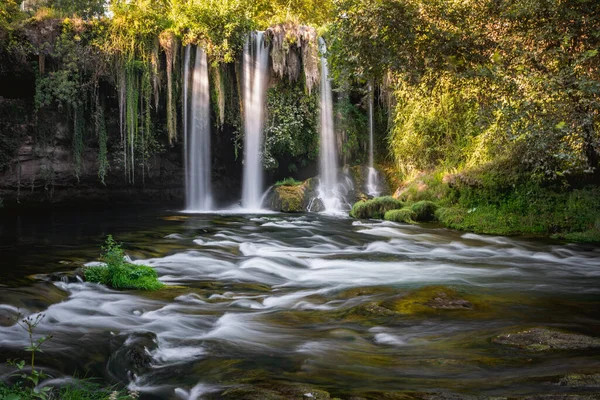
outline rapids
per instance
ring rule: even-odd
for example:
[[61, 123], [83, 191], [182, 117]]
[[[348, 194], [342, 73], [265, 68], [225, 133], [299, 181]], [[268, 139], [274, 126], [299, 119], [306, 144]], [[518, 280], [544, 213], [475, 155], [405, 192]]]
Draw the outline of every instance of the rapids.
[[[149, 399], [235, 398], [235, 389], [277, 391], [290, 385], [314, 397], [325, 390], [335, 397], [381, 398], [386, 391], [445, 392], [501, 396], [566, 391], [570, 388], [549, 387], [544, 378], [600, 370], [599, 350], [533, 354], [493, 344], [492, 337], [528, 327], [552, 327], [598, 337], [600, 326], [600, 249], [552, 242], [461, 233], [428, 225], [418, 226], [317, 215], [248, 215], [222, 214], [182, 215], [177, 212], [132, 211], [126, 212], [57, 212], [45, 217], [17, 216], [4, 220], [0, 232], [2, 258], [0, 298], [0, 353], [7, 358], [23, 357], [28, 335], [9, 318], [43, 312], [45, 317], [35, 333], [52, 336], [39, 360], [53, 378], [76, 373], [99, 378], [107, 383], [122, 382]], [[155, 292], [118, 291], [56, 275], [98, 260], [100, 244], [107, 233], [112, 233], [135, 262], [153, 266], [168, 288]], [[410, 308], [402, 303], [421, 288], [446, 287], [472, 302], [474, 309], [456, 310]], [[147, 364], [131, 366], [125, 355], [139, 341]], [[12, 369], [2, 365], [0, 371], [5, 377]]]

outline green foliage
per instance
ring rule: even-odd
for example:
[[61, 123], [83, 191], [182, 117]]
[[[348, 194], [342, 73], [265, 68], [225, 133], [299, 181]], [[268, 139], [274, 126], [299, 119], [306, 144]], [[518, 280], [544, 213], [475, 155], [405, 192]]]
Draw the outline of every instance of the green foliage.
[[[16, 368], [18, 372], [16, 376], [20, 377], [21, 381], [17, 393], [20, 392], [31, 398], [40, 399], [46, 399], [50, 398], [52, 387], [47, 386], [43, 387], [38, 386], [41, 381], [47, 375], [41, 370], [35, 368], [35, 357], [36, 353], [42, 353], [41, 347], [44, 343], [52, 338], [52, 336], [45, 336], [35, 339], [35, 329], [41, 322], [46, 314], [39, 314], [25, 318], [16, 323], [27, 332], [29, 337], [29, 345], [25, 347], [26, 351], [31, 353], [30, 363], [27, 367], [25, 360], [7, 360], [8, 364]], [[29, 373], [26, 369], [30, 369]], [[13, 392], [13, 399], [15, 395]]]
[[265, 149], [263, 155], [263, 164], [267, 170], [276, 170], [282, 163], [289, 172], [293, 172], [300, 167], [304, 167], [318, 156], [318, 137], [317, 122], [318, 108], [317, 97], [315, 93], [310, 95], [304, 92], [304, 86], [301, 82], [291, 83], [280, 81], [267, 91], [267, 113], [265, 127]]
[[390, 221], [402, 223], [411, 223], [409, 224], [415, 223], [416, 219], [416, 215], [414, 211], [409, 207], [405, 207], [397, 210], [391, 210], [386, 212], [383, 219]]
[[142, 290], [158, 290], [164, 286], [158, 279], [158, 275], [154, 269], [148, 266], [132, 264], [125, 261], [125, 254], [121, 246], [109, 235], [106, 240], [105, 246], [102, 247], [103, 253], [101, 257], [106, 266], [98, 266], [88, 267], [84, 270], [84, 274], [86, 281], [103, 284], [116, 289], [123, 290], [127, 289]]
[[410, 207], [414, 214], [414, 218], [416, 221], [423, 222], [431, 221], [435, 219], [435, 211], [437, 210], [438, 206], [434, 203], [430, 201], [423, 200], [415, 203]]
[[368, 152], [364, 152], [364, 146], [368, 141], [368, 136], [369, 132], [368, 125], [368, 118], [364, 111], [358, 105], [351, 103], [349, 95], [342, 95], [338, 102], [335, 103], [335, 112], [338, 117], [336, 121], [335, 128], [338, 134], [344, 138], [343, 142], [342, 153], [355, 164], [359, 164], [368, 161]]
[[274, 184], [275, 187], [284, 186], [299, 186], [303, 184], [304, 182], [296, 180], [293, 178], [289, 177], [282, 180], [278, 181]]
[[354, 204], [350, 213], [350, 216], [357, 219], [382, 219], [388, 211], [402, 208], [404, 204], [391, 196], [384, 196], [364, 201], [360, 201]]
[[422, 1], [344, 0], [336, 3], [335, 20], [329, 32], [333, 40], [330, 49], [332, 67], [339, 80], [351, 77], [359, 82], [384, 81], [388, 91], [394, 91], [397, 102], [393, 115], [394, 126], [390, 134], [389, 143], [400, 173], [407, 175], [417, 171], [429, 171], [439, 167], [463, 169], [508, 160], [540, 181], [561, 180], [569, 176], [599, 174], [600, 127], [600, 64], [598, 60], [600, 17], [595, 0], [526, 2], [514, 1], [501, 3], [468, 1], [464, 2]]
[[473, 156], [472, 141], [481, 131], [476, 122], [480, 119], [476, 104], [468, 98], [468, 88], [462, 88], [449, 80], [436, 75], [434, 82], [434, 88], [430, 89], [431, 82], [425, 81], [416, 88], [404, 86], [396, 91], [397, 102], [394, 127], [390, 132], [389, 139], [390, 148], [400, 169], [406, 176], [413, 172], [441, 167], [463, 167], [467, 160]]
[[[137, 395], [132, 392], [128, 393], [122, 390], [116, 390], [113, 388], [107, 388], [84, 378], [84, 380], [78, 380], [73, 384], [66, 385], [51, 391], [53, 398], [64, 400], [128, 400], [137, 398]], [[30, 400], [39, 399], [40, 397], [21, 385], [17, 385], [9, 386], [4, 383], [0, 382], [0, 399], [5, 400]]]
[[60, 12], [64, 15], [69, 17], [74, 15], [85, 18], [98, 17], [102, 16], [105, 11], [105, 6], [106, 2], [103, 0], [50, 0], [47, 5]]

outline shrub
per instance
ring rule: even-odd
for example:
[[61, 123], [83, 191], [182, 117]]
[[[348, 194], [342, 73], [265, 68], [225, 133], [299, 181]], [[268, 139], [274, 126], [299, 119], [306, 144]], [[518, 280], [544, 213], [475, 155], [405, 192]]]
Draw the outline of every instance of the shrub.
[[391, 196], [385, 196], [365, 201], [361, 201], [354, 204], [350, 213], [351, 217], [359, 219], [381, 219], [384, 217], [385, 213], [391, 210], [399, 209], [403, 207], [403, 203], [399, 200], [396, 199]]
[[411, 210], [414, 212], [416, 221], [423, 221], [421, 222], [431, 221], [435, 219], [435, 212], [438, 208], [436, 204], [430, 201], [423, 200], [425, 201], [420, 201], [415, 203], [411, 206]]
[[299, 186], [303, 184], [304, 182], [293, 179], [295, 178], [288, 177], [288, 178], [278, 181], [274, 184], [275, 187], [286, 186]]
[[104, 252], [100, 258], [106, 263], [106, 266], [97, 266], [87, 267], [84, 272], [85, 279], [89, 282], [99, 283], [116, 289], [157, 290], [164, 286], [158, 279], [156, 271], [151, 267], [143, 265], [138, 265], [126, 262], [124, 252], [119, 244], [109, 235], [103, 248]]
[[389, 221], [405, 223], [414, 223], [416, 220], [416, 214], [410, 207], [406, 207], [398, 210], [392, 210], [385, 213], [384, 219]]

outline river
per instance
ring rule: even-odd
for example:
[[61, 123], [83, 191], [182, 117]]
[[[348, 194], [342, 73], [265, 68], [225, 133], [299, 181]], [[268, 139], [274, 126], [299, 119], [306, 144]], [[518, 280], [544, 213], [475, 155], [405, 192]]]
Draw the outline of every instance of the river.
[[[416, 226], [311, 214], [183, 214], [173, 210], [130, 209], [97, 211], [62, 210], [3, 215], [0, 225], [0, 354], [6, 358], [24, 358], [27, 333], [13, 322], [17, 314], [45, 313], [36, 335], [53, 335], [38, 358], [55, 382], [71, 374], [96, 378], [108, 384], [121, 381], [148, 399], [285, 398], [408, 398], [429, 393], [439, 396], [520, 396], [563, 393], [596, 393], [598, 386], [564, 385], [564, 376], [600, 373], [600, 348], [553, 351], [533, 351], [497, 343], [497, 336], [537, 327], [600, 337], [600, 248], [538, 240], [488, 236], [453, 231], [430, 225]], [[99, 285], [75, 281], [61, 275], [98, 259], [105, 235], [112, 234], [135, 262], [153, 266], [167, 287], [157, 292], [113, 291]], [[12, 370], [4, 364], [0, 370], [5, 378]]]

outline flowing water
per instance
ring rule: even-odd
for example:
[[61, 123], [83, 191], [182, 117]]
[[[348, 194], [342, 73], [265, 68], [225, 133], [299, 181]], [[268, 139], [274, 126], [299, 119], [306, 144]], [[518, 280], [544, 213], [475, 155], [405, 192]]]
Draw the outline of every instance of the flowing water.
[[[596, 390], [557, 385], [559, 376], [600, 372], [600, 350], [548, 352], [529, 352], [492, 343], [494, 336], [533, 327], [550, 327], [600, 337], [600, 252], [599, 248], [462, 233], [430, 226], [414, 226], [385, 222], [364, 222], [318, 214], [295, 215], [184, 215], [168, 211], [116, 210], [99, 212], [70, 211], [5, 217], [0, 225], [1, 266], [0, 283], [0, 353], [6, 358], [25, 358], [26, 333], [11, 320], [17, 314], [46, 313], [36, 333], [53, 335], [39, 361], [53, 378], [76, 373], [111, 383], [120, 381], [140, 391], [146, 399], [253, 398], [320, 398], [325, 390], [333, 397], [381, 399], [391, 392], [436, 392], [496, 396], [583, 392]], [[155, 292], [115, 291], [99, 285], [59, 278], [56, 271], [68, 271], [98, 259], [100, 245], [107, 233], [112, 233], [135, 262], [153, 266], [168, 288]], [[405, 303], [423, 290], [435, 293], [449, 289], [473, 303], [474, 308], [454, 310], [428, 308], [423, 300]], [[13, 370], [2, 365], [0, 372], [5, 377]]]
[[244, 129], [244, 163], [242, 195], [242, 206], [248, 210], [261, 210], [261, 201], [263, 193], [263, 171], [261, 157], [261, 149], [263, 138], [264, 112], [266, 91], [268, 59], [269, 53], [268, 48], [265, 44], [263, 32], [253, 32], [244, 45], [243, 62], [244, 67], [243, 72]]
[[367, 194], [374, 197], [380, 196], [381, 192], [378, 173], [374, 166], [374, 94], [372, 85], [369, 85], [368, 104], [369, 132], [369, 160], [367, 182]]
[[195, 60], [191, 74], [192, 83], [191, 94], [191, 105], [188, 100], [188, 91], [190, 60], [190, 45], [185, 48], [184, 83], [184, 122], [186, 181], [186, 211], [206, 211], [212, 209], [211, 168], [211, 144], [209, 82], [207, 57], [205, 52], [201, 47], [195, 46]]
[[319, 148], [320, 154], [319, 173], [320, 181], [318, 189], [318, 194], [322, 201], [327, 212], [339, 212], [343, 207], [342, 196], [340, 192], [340, 184], [338, 178], [338, 161], [334, 128], [332, 92], [327, 59], [326, 56], [326, 45], [323, 39], [319, 38], [320, 49], [322, 54], [321, 59], [320, 105], [320, 144]]

